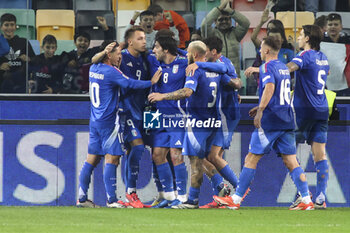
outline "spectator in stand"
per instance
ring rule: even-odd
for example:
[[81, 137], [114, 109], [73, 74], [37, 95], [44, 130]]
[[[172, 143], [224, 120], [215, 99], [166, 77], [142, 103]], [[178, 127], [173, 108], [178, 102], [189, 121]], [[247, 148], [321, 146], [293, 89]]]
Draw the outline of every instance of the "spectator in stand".
[[[9, 52], [6, 54], [0, 57], [0, 88], [2, 93], [26, 93], [26, 79], [25, 66], [27, 61], [29, 61], [29, 58], [34, 56], [34, 52], [32, 48], [27, 39], [19, 37], [15, 35], [16, 27], [16, 18], [13, 14], [5, 13], [0, 17], [1, 25], [1, 30], [9, 46]], [[27, 49], [27, 42], [28, 44], [28, 52]]]
[[30, 75], [29, 84], [29, 93], [41, 93], [46, 94], [59, 93], [61, 87], [64, 68], [64, 64], [68, 59], [68, 54], [64, 52], [60, 55], [54, 55], [57, 49], [57, 42], [56, 38], [52, 35], [47, 34], [43, 39], [42, 44], [42, 49], [43, 53], [32, 58], [29, 64], [29, 71]]
[[[68, 53], [68, 62], [64, 65], [66, 65], [65, 73], [63, 79], [62, 93], [71, 93], [75, 94], [84, 93], [88, 92], [89, 86], [88, 75], [88, 71], [91, 64], [91, 59], [95, 54], [99, 52], [100, 48], [99, 46], [91, 48], [89, 48], [91, 39], [89, 34], [83, 31], [79, 31], [74, 36], [74, 41], [76, 49]], [[104, 31], [104, 40], [112, 40], [114, 36], [112, 28], [109, 28], [104, 17], [98, 15], [97, 19], [101, 26]]]
[[[223, 55], [231, 60], [234, 66], [239, 77], [240, 77], [240, 62], [239, 58], [240, 50], [240, 42], [248, 31], [250, 23], [248, 19], [244, 15], [230, 7], [230, 0], [223, 0], [219, 7], [213, 8], [203, 20], [201, 26], [202, 37], [206, 37], [215, 36], [219, 37], [224, 43], [222, 51]], [[234, 28], [232, 25], [232, 17], [237, 24]], [[210, 26], [215, 22], [216, 26], [214, 29]]]
[[324, 35], [323, 41], [326, 42], [331, 42], [338, 43], [349, 44], [350, 42], [350, 36], [348, 35], [344, 32], [342, 32], [342, 20], [340, 15], [336, 13], [332, 13], [327, 16], [327, 31]]
[[178, 31], [179, 35], [180, 42], [178, 46], [179, 48], [184, 49], [186, 46], [186, 41], [190, 41], [190, 32], [187, 24], [183, 17], [174, 11], [170, 10], [165, 10], [160, 6], [156, 4], [153, 4], [149, 6], [147, 10], [151, 11], [154, 13], [155, 17], [155, 23], [154, 30], [167, 29], [168, 29], [173, 26], [175, 26]]
[[316, 12], [323, 11], [331, 12], [336, 10], [336, 0], [305, 0], [305, 11], [310, 11], [316, 14]]
[[186, 50], [188, 46], [191, 42], [198, 40], [202, 40], [203, 39], [201, 35], [201, 31], [199, 30], [195, 30], [191, 33], [190, 40], [191, 41], [186, 41]]
[[317, 18], [315, 20], [314, 24], [320, 27], [322, 34], [323, 36], [324, 34], [327, 30], [327, 17], [326, 15], [322, 15]]
[[[135, 11], [133, 16], [129, 24], [126, 29], [127, 30], [132, 27], [135, 23], [138, 17], [140, 17], [140, 26], [144, 29], [146, 37], [146, 49], [148, 50], [152, 50], [155, 42], [155, 37], [158, 31], [159, 30], [154, 30], [154, 24], [155, 26], [154, 17], [155, 19], [154, 14], [152, 11], [147, 10], [140, 13], [139, 11]], [[172, 31], [175, 35], [174, 39], [179, 43], [179, 33], [175, 26], [170, 26], [170, 31]]]

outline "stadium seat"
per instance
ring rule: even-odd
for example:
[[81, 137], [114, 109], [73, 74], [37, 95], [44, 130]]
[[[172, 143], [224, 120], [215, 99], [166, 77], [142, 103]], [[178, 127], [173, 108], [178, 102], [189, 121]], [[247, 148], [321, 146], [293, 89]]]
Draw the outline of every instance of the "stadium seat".
[[186, 0], [175, 0], [177, 1], [171, 0], [173, 1], [165, 0], [153, 0], [152, 3], [153, 4], [157, 4], [161, 6], [164, 10], [182, 11], [190, 11], [191, 9], [190, 5], [190, 1]]
[[63, 51], [68, 52], [69, 52], [75, 49], [76, 47], [74, 43], [74, 40], [57, 40], [57, 49], [55, 53], [56, 55], [60, 55]]
[[193, 0], [193, 5], [192, 9], [193, 9], [195, 14], [200, 11], [204, 12], [208, 12], [212, 9], [220, 5], [220, 0], [209, 1], [207, 0], [195, 0], [194, 2]]
[[[32, 9], [26, 10], [28, 9], [0, 9], [0, 16], [4, 14], [5, 13], [10, 13], [16, 16], [17, 24], [17, 28], [15, 34], [21, 37], [23, 37], [31, 40], [36, 38], [35, 37], [35, 15], [33, 10]], [[27, 23], [28, 25], [28, 35], [27, 32]]]
[[104, 40], [92, 40], [91, 39], [89, 48], [98, 47], [102, 45], [100, 44], [102, 44]]
[[[263, 13], [262, 11], [241, 11], [241, 13], [247, 17], [250, 22], [249, 30], [248, 31], [242, 40], [242, 42], [252, 41], [251, 40], [251, 35], [253, 31], [257, 26], [260, 23], [261, 17]], [[267, 23], [265, 23], [261, 28], [261, 29], [258, 34], [258, 38], [262, 38], [261, 39], [266, 36], [266, 31]], [[270, 19], [274, 19], [274, 15], [273, 12], [270, 12], [269, 15]]]
[[294, 32], [296, 32], [296, 38], [298, 37], [300, 32], [303, 25], [308, 24], [313, 24], [314, 22], [314, 14], [311, 12], [296, 12], [296, 26], [294, 23], [294, 12], [287, 11], [285, 12], [277, 12], [276, 15], [276, 19], [277, 19], [281, 20], [285, 28], [286, 35], [287, 39], [291, 36], [293, 39], [294, 37]]
[[53, 1], [43, 0], [32, 0], [32, 6], [34, 10], [41, 9], [63, 9], [72, 10], [73, 8], [73, 0], [57, 0]]
[[243, 42], [242, 48], [242, 52], [243, 68], [244, 70], [251, 66], [255, 60], [256, 56], [256, 49], [253, 43], [254, 42]]
[[[118, 24], [117, 31], [117, 40], [119, 41], [123, 41], [124, 34], [127, 26], [129, 24], [130, 20], [132, 17], [134, 13], [134, 11], [132, 10], [120, 10], [119, 12], [118, 10], [117, 19]], [[138, 19], [135, 24], [135, 25], [139, 25], [139, 19]]]
[[40, 44], [38, 40], [29, 40], [30, 43], [32, 47], [35, 54], [35, 55], [39, 55], [40, 53]]
[[37, 40], [42, 41], [43, 38], [48, 34], [54, 35], [57, 40], [73, 40], [74, 36], [75, 22], [74, 10], [37, 10], [36, 17]]
[[190, 31], [191, 33], [195, 28], [195, 19], [193, 13], [189, 11], [177, 11], [177, 13], [183, 17], [187, 24]]
[[74, 0], [74, 11], [76, 12], [82, 10], [111, 10], [111, 0]]
[[90, 34], [92, 40], [103, 40], [104, 38], [104, 33], [99, 24], [96, 18], [97, 16], [101, 16], [105, 17], [108, 27], [111, 27], [115, 29], [114, 19], [114, 15], [112, 11], [95, 11], [97, 10], [91, 11], [84, 10], [82, 11], [77, 11], [76, 16], [76, 23], [77, 31], [84, 31]]
[[252, 1], [242, 0], [234, 0], [233, 3], [234, 10], [235, 9], [239, 11], [262, 11], [264, 10], [267, 3], [267, 0], [256, 0]]
[[118, 11], [129, 10], [146, 10], [147, 8], [150, 4], [150, 0], [118, 0], [118, 6], [117, 5], [117, 0], [113, 0], [112, 3], [113, 10], [116, 16], [117, 10], [116, 12], [117, 7], [118, 7]]
[[30, 0], [1, 0], [0, 3], [0, 8], [8, 8], [25, 9], [31, 9], [32, 7], [32, 1]]
[[350, 12], [317, 12], [316, 14], [316, 18], [322, 15], [326, 15], [326, 16], [330, 14], [331, 13], [336, 13], [340, 15], [341, 15], [342, 20], [343, 30], [344, 31], [348, 33], [350, 36]]

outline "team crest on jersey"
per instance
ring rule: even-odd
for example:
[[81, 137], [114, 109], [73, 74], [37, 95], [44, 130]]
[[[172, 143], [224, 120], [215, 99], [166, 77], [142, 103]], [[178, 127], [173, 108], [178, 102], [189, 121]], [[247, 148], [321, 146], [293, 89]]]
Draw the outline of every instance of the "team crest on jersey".
[[136, 137], [138, 134], [136, 130], [134, 129], [132, 129], [131, 132], [134, 137]]
[[172, 74], [176, 74], [178, 72], [179, 66], [180, 65], [174, 65], [173, 68], [172, 72], [174, 73]]

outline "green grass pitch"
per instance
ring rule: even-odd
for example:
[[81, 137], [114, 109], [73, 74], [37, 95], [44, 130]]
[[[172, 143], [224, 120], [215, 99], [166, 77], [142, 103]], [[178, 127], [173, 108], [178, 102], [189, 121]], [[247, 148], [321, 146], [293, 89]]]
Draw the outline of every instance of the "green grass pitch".
[[350, 208], [329, 208], [325, 210], [303, 211], [289, 211], [288, 208], [270, 208], [260, 207], [256, 208], [244, 207], [237, 211], [225, 209], [173, 210], [163, 209], [110, 209], [106, 208], [94, 209], [87, 209], [71, 207], [8, 207], [2, 206], [0, 209], [0, 233], [21, 232], [21, 233], [32, 232], [38, 233], [43, 232], [47, 233], [64, 232], [95, 232], [128, 232], [132, 233], [137, 232], [152, 232], [156, 233], [179, 232], [213, 232], [217, 233], [226, 232], [267, 232], [271, 233], [280, 232], [315, 232], [319, 233], [328, 232], [350, 232]]

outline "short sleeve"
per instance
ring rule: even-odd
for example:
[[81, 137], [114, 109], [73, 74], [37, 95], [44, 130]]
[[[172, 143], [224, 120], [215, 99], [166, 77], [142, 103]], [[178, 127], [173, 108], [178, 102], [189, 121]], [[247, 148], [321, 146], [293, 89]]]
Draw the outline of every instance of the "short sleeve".
[[274, 74], [271, 67], [270, 67], [269, 63], [266, 63], [261, 66], [260, 67], [260, 79], [263, 89], [267, 83], [275, 83], [275, 79]]
[[298, 53], [296, 57], [292, 59], [292, 61], [290, 62], [292, 62], [299, 66], [299, 69], [302, 69], [306, 64], [307, 66], [308, 60], [308, 53], [305, 52], [307, 51], [303, 51], [299, 53]]
[[198, 79], [200, 75], [198, 71], [193, 74], [194, 75], [190, 74], [190, 75], [186, 77], [186, 79], [185, 83], [184, 88], [189, 88], [193, 90], [195, 93], [198, 83]]

